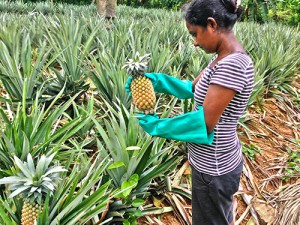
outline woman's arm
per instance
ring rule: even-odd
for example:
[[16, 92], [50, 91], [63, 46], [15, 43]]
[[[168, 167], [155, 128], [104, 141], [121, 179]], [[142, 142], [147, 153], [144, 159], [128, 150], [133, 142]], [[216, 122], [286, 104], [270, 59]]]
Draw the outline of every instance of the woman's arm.
[[223, 112], [230, 102], [234, 97], [236, 93], [237, 92], [233, 90], [216, 84], [211, 84], [208, 89], [203, 105], [204, 111], [205, 120], [207, 128], [208, 133], [212, 132], [215, 127], [217, 124]]

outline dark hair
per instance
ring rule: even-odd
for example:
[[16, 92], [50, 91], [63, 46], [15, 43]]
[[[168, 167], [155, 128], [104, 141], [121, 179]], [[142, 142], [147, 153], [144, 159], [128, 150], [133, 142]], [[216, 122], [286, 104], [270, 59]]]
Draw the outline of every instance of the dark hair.
[[237, 5], [236, 0], [193, 0], [188, 6], [185, 14], [185, 18], [187, 22], [193, 25], [199, 25], [205, 27], [207, 26], [208, 20], [206, 20], [210, 17], [214, 18], [218, 24], [219, 28], [231, 29], [234, 25], [240, 16], [242, 11], [242, 7]]

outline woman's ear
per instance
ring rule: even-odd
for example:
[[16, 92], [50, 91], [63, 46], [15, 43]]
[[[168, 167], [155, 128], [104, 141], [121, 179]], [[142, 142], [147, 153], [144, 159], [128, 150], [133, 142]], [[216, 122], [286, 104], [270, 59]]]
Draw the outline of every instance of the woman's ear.
[[217, 30], [218, 26], [218, 25], [214, 18], [210, 17], [208, 17], [207, 22], [207, 27], [211, 28], [213, 30]]

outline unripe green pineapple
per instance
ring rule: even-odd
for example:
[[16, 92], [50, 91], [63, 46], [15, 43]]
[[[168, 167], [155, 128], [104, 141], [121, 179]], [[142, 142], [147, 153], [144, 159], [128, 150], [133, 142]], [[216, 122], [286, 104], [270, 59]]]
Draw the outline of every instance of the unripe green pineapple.
[[139, 53], [137, 52], [134, 59], [129, 59], [122, 68], [126, 68], [127, 72], [133, 77], [130, 88], [132, 93], [133, 103], [138, 109], [142, 111], [146, 114], [150, 113], [153, 114], [156, 103], [156, 99], [154, 90], [150, 79], [144, 76], [144, 74], [147, 68], [148, 63], [150, 59], [150, 54], [147, 54], [143, 56], [139, 56]]
[[17, 196], [17, 195], [23, 198], [23, 203], [21, 219], [21, 225], [33, 225], [43, 207], [42, 205], [48, 193], [49, 193], [51, 197], [59, 179], [58, 174], [60, 172], [67, 171], [60, 166], [55, 166], [49, 167], [50, 164], [55, 154], [53, 154], [48, 157], [44, 155], [40, 158], [35, 167], [32, 156], [29, 153], [27, 157], [27, 162], [23, 162], [15, 156], [14, 159], [16, 165], [20, 172], [15, 176], [7, 177], [0, 179], [0, 184], [9, 184], [9, 190], [12, 192], [10, 196], [11, 198]]

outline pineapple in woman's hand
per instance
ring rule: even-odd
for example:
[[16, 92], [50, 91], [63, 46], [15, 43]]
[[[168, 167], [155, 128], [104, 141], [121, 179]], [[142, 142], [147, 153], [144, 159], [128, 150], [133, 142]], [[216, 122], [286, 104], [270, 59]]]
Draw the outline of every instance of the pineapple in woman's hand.
[[130, 90], [132, 93], [133, 103], [138, 109], [146, 114], [154, 114], [154, 110], [156, 102], [156, 98], [154, 90], [152, 84], [151, 80], [144, 75], [148, 65], [150, 58], [150, 53], [140, 57], [138, 51], [133, 59], [129, 59], [123, 67], [127, 70], [128, 74], [132, 76], [132, 82], [131, 80]]
[[14, 197], [18, 195], [23, 199], [23, 203], [21, 219], [21, 225], [34, 225], [35, 219], [37, 221], [38, 213], [42, 211], [43, 206], [42, 205], [45, 200], [48, 193], [52, 195], [55, 188], [59, 179], [58, 173], [61, 172], [66, 171], [63, 167], [59, 166], [55, 166], [49, 167], [55, 155], [54, 153], [48, 157], [43, 154], [35, 165], [31, 154], [28, 154], [27, 158], [27, 162], [23, 162], [15, 156], [14, 160], [19, 172], [17, 176], [13, 176], [7, 177], [0, 179], [0, 184], [9, 184], [9, 190], [13, 193], [11, 193], [10, 197]]

